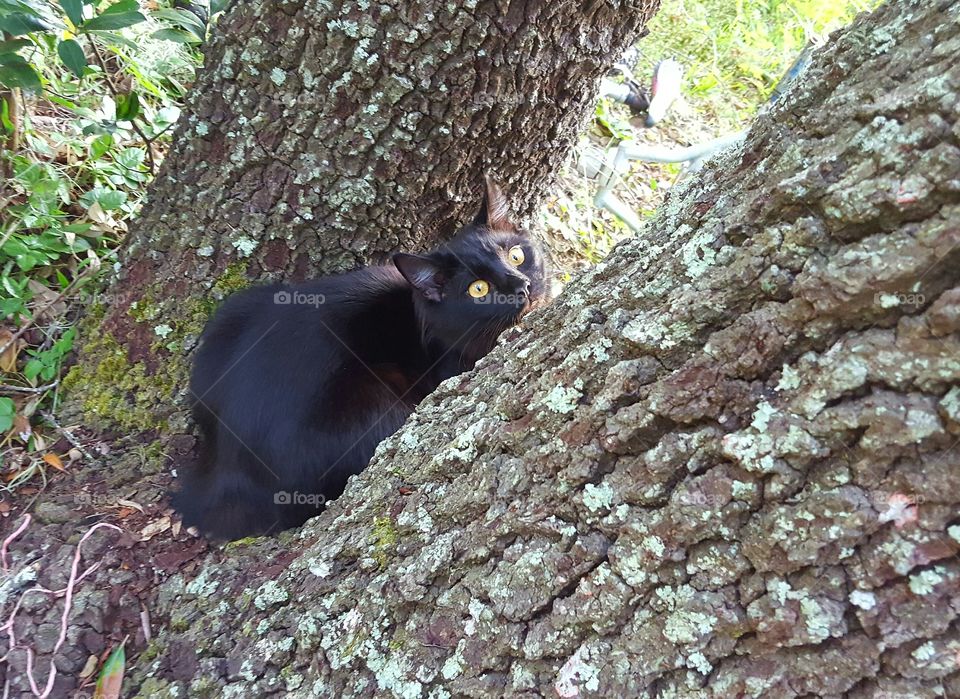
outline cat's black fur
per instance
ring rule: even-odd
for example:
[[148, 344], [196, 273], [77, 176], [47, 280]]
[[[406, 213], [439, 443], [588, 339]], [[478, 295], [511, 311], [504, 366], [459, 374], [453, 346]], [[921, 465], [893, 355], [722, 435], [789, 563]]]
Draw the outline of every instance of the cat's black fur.
[[[194, 416], [202, 435], [200, 462], [182, 474], [182, 488], [173, 498], [186, 526], [195, 526], [210, 537], [230, 539], [274, 532], [297, 525], [320, 512], [319, 495], [331, 500], [341, 494], [349, 477], [365, 468], [378, 443], [398, 429], [418, 403], [443, 380], [473, 367], [476, 361], [490, 351], [498, 335], [547, 294], [543, 255], [532, 238], [509, 221], [504, 196], [489, 179], [480, 213], [447, 244], [426, 255], [395, 254], [393, 263], [302, 283], [253, 287], [228, 297], [205, 328], [195, 360], [191, 385]], [[477, 279], [488, 282], [490, 291], [484, 303], [469, 296], [468, 287]], [[519, 244], [526, 260], [519, 266], [510, 265], [508, 251]]]

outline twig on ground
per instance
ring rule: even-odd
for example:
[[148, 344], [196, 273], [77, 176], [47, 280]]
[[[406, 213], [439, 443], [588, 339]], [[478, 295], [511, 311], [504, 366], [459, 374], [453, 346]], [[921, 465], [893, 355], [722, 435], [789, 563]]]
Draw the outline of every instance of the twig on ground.
[[41, 411], [41, 416], [59, 433], [89, 461], [95, 465], [98, 461], [67, 428], [61, 426], [52, 413], [48, 411]]
[[141, 605], [140, 620], [146, 643], [150, 642], [152, 636], [151, 631], [149, 612], [145, 606]]
[[59, 380], [52, 383], [36, 387], [22, 387], [6, 385], [0, 385], [0, 393], [9, 392], [16, 393], [39, 394], [56, 387], [59, 383]]

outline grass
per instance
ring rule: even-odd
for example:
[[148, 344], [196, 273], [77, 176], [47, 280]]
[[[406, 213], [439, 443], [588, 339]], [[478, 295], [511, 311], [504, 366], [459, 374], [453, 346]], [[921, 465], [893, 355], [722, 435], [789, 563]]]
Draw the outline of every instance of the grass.
[[637, 67], [637, 75], [650, 76], [656, 62], [665, 58], [677, 59], [686, 69], [685, 95], [690, 104], [721, 131], [734, 131], [747, 123], [769, 96], [773, 88], [809, 41], [816, 45], [822, 43], [830, 32], [849, 23], [858, 12], [879, 6], [878, 0], [664, 0], [660, 11], [649, 24], [650, 34], [640, 43], [641, 57]]

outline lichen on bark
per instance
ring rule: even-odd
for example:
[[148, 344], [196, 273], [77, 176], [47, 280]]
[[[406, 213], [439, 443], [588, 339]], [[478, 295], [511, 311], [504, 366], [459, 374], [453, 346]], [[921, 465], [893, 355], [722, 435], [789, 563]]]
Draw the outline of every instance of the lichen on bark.
[[189, 631], [164, 633], [157, 658], [132, 673], [142, 696], [176, 696], [209, 688], [222, 697], [285, 692], [292, 696], [778, 696], [927, 697], [960, 695], [960, 564], [960, 474], [958, 402], [960, 379], [960, 97], [960, 4], [899, 1], [857, 21], [816, 54], [804, 80], [755, 124], [745, 143], [677, 190], [648, 228], [570, 286], [555, 304], [531, 316], [470, 374], [449, 380], [425, 400], [403, 428], [380, 446], [370, 466], [323, 516], [275, 541], [254, 541], [203, 567], [201, 579], [219, 581], [214, 595], [182, 576], [162, 585], [159, 605], [190, 621]]

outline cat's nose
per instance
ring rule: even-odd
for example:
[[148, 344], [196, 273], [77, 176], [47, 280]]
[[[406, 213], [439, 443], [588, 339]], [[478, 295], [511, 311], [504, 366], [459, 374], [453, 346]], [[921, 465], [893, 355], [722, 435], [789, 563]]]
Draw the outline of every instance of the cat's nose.
[[518, 281], [515, 289], [515, 293], [525, 296], [529, 297], [530, 293], [530, 280], [523, 279]]

